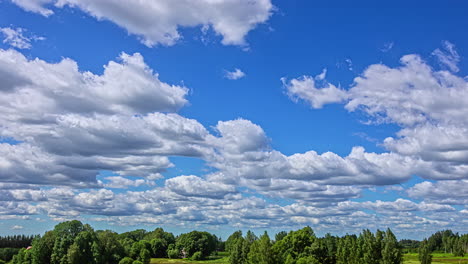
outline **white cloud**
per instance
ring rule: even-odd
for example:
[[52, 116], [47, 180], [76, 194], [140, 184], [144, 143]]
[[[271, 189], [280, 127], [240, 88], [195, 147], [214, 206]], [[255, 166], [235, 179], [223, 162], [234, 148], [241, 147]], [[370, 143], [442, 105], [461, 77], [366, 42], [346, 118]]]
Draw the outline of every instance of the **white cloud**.
[[304, 76], [300, 78], [288, 80], [285, 78], [281, 79], [289, 97], [295, 102], [298, 102], [299, 100], [303, 100], [310, 104], [311, 107], [316, 109], [321, 108], [326, 104], [333, 103], [338, 103], [342, 102], [346, 100], [348, 96], [346, 91], [339, 88], [325, 81], [326, 69], [321, 74], [316, 76], [317, 77]]
[[439, 122], [465, 122], [465, 116], [468, 111], [468, 101], [465, 95], [468, 91], [466, 80], [446, 72], [435, 72], [418, 55], [407, 55], [401, 58], [403, 66], [398, 68], [390, 68], [381, 64], [370, 65], [360, 77], [355, 78], [353, 86], [348, 93], [350, 101], [345, 106], [349, 111], [362, 110], [379, 121], [393, 122], [405, 126], [410, 126], [420, 123], [424, 123], [430, 120], [435, 120]]
[[24, 228], [23, 226], [19, 225], [15, 225], [10, 228], [13, 230], [20, 230]]
[[165, 184], [168, 189], [178, 194], [185, 196], [204, 197], [222, 199], [228, 194], [236, 193], [235, 187], [231, 185], [227, 185], [220, 183], [214, 183], [206, 181], [199, 177], [192, 175], [188, 176], [180, 176], [173, 178], [168, 179]]
[[[5, 81], [0, 87], [0, 93], [2, 93], [1, 110], [11, 118], [23, 118], [27, 116], [31, 121], [42, 122], [49, 120], [54, 114], [71, 113], [101, 113], [110, 114], [114, 113], [141, 114], [157, 111], [175, 111], [187, 103], [185, 97], [188, 92], [187, 88], [161, 82], [156, 74], [144, 63], [143, 58], [140, 54], [128, 55], [123, 52], [119, 58], [120, 62], [111, 61], [106, 65], [103, 75], [95, 75], [89, 72], [80, 72], [75, 61], [67, 58], [56, 64], [48, 63], [39, 59], [31, 60], [26, 59], [22, 54], [12, 50], [0, 50], [0, 76], [4, 77]], [[27, 98], [35, 97], [33, 102]], [[24, 100], [31, 103], [23, 104]]]
[[0, 28], [0, 32], [4, 35], [3, 43], [5, 43], [13, 47], [20, 49], [30, 49], [31, 47], [31, 39], [23, 34], [25, 30], [21, 28], [14, 28], [6, 27], [4, 28]]
[[48, 5], [54, 1], [52, 0], [12, 0], [12, 2], [24, 9], [24, 10], [41, 14], [41, 15], [46, 16], [52, 15], [54, 12], [46, 7], [44, 6]]
[[438, 49], [434, 50], [432, 54], [434, 56], [439, 60], [440, 64], [448, 68], [450, 71], [455, 72], [459, 72], [459, 67], [456, 65], [460, 62], [460, 57], [458, 53], [455, 48], [455, 45], [448, 41], [443, 41], [444, 50]]
[[155, 185], [154, 181], [150, 181], [142, 179], [139, 179], [133, 180], [119, 176], [112, 176], [103, 178], [109, 182], [105, 183], [104, 182], [104, 187], [108, 188], [121, 189], [126, 189], [130, 187], [137, 187], [145, 185], [151, 186]]
[[454, 180], [452, 181], [439, 181], [434, 183], [426, 181], [419, 183], [412, 187], [407, 190], [408, 195], [413, 198], [426, 199], [424, 200], [445, 204], [464, 205], [468, 204], [468, 180]]
[[235, 70], [231, 72], [232, 71], [226, 71], [225, 74], [225, 78], [229, 79], [230, 80], [237, 80], [246, 76], [246, 74], [242, 71], [240, 69], [236, 68]]
[[48, 6], [54, 3], [56, 8], [67, 6], [80, 9], [99, 20], [109, 20], [124, 28], [130, 33], [139, 36], [144, 44], [148, 46], [153, 46], [157, 44], [172, 45], [182, 38], [178, 28], [185, 27], [209, 26], [217, 34], [222, 36], [222, 43], [226, 45], [246, 45], [245, 38], [247, 34], [259, 24], [267, 21], [272, 14], [273, 6], [270, 0], [224, 0], [220, 1], [202, 0], [198, 1], [186, 0], [179, 1], [163, 0], [155, 1], [149, 0], [126, 2], [115, 0], [104, 1], [82, 0], [36, 0], [32, 1], [14, 0], [13, 2], [28, 11], [40, 13], [46, 17], [54, 13]]
[[385, 53], [390, 51], [394, 46], [394, 42], [388, 42], [384, 44], [383, 47], [382, 49], [381, 47], [381, 51]]

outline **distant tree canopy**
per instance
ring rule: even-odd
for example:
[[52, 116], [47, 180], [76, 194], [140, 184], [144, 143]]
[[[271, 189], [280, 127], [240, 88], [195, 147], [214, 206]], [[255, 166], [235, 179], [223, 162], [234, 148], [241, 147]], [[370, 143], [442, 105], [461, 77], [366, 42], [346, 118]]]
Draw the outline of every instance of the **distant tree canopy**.
[[0, 236], [0, 248], [22, 248], [30, 246], [33, 240], [36, 236], [14, 235], [12, 236]]
[[119, 234], [109, 230], [95, 230], [90, 226], [75, 220], [60, 223], [42, 236], [15, 236], [3, 237], [6, 246], [22, 244], [21, 248], [4, 247], [0, 249], [0, 263], [25, 264], [149, 264], [152, 257], [165, 258], [189, 258], [194, 261], [206, 259], [210, 254], [223, 248], [229, 253], [229, 263], [235, 264], [397, 264], [402, 263], [403, 248], [412, 249], [419, 254], [419, 259], [422, 264], [430, 264], [432, 260], [432, 251], [451, 253], [455, 256], [463, 256], [468, 250], [468, 234], [463, 235], [447, 230], [437, 232], [424, 241], [408, 240], [398, 241], [390, 229], [373, 233], [369, 230], [364, 230], [358, 235], [347, 235], [340, 237], [327, 234], [323, 237], [317, 237], [311, 227], [288, 232], [282, 231], [275, 235], [275, 240], [271, 240], [267, 232], [258, 237], [251, 231], [246, 232], [244, 237], [242, 231], [236, 231], [224, 242], [216, 236], [207, 232], [194, 231], [176, 236], [159, 228], [149, 232], [141, 229]]

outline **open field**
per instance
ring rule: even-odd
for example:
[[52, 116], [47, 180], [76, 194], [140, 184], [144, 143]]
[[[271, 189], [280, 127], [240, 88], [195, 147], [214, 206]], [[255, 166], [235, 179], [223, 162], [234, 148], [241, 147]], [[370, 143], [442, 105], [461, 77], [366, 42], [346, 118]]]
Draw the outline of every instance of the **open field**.
[[219, 264], [224, 264], [228, 263], [228, 257], [224, 257], [222, 258], [215, 259], [209, 260], [197, 261], [193, 261], [185, 259], [170, 259], [156, 258], [152, 258], [151, 260], [151, 264], [181, 264], [200, 263]]
[[[228, 263], [228, 256], [220, 256], [214, 259], [201, 261], [193, 261], [185, 259], [168, 259], [154, 258], [151, 260], [151, 264], [192, 264], [199, 263], [220, 264], [224, 264]], [[453, 264], [468, 264], [468, 256], [462, 257], [453, 257], [452, 254], [438, 253], [433, 253], [433, 259], [432, 264], [452, 263]], [[404, 254], [404, 260], [403, 264], [420, 264], [418, 259], [418, 255], [414, 253]]]
[[227, 252], [220, 252], [218, 256], [210, 256], [208, 260], [198, 261], [193, 261], [186, 259], [174, 259], [156, 258], [152, 258], [151, 260], [151, 264], [182, 264], [199, 263], [220, 264], [227, 264], [228, 262], [228, 256]]
[[[454, 258], [452, 254], [438, 253], [433, 253], [432, 264], [452, 263], [453, 264], [468, 264], [468, 256], [462, 257], [455, 257]], [[420, 264], [419, 260], [418, 259], [418, 255], [415, 253], [404, 254], [404, 260], [403, 264]]]

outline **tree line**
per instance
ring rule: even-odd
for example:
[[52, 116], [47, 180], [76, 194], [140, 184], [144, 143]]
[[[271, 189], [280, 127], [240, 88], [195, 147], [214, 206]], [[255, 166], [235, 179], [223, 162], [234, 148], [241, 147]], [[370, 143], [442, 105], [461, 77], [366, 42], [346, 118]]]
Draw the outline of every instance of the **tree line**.
[[435, 252], [451, 253], [455, 256], [463, 257], [468, 251], [468, 234], [460, 235], [457, 233], [455, 233], [451, 230], [446, 230], [442, 231], [439, 231], [435, 233], [428, 238], [423, 240], [420, 244], [418, 249], [419, 257], [421, 264], [430, 264], [432, 261], [432, 253]]
[[101, 230], [95, 231], [92, 227], [76, 220], [59, 223], [53, 230], [47, 231], [44, 235], [33, 240], [30, 248], [22, 248], [13, 258], [10, 263], [15, 264], [128, 264], [149, 264], [152, 257], [165, 258], [181, 258], [190, 257], [196, 260], [204, 259], [223, 244], [219, 238], [207, 232], [194, 231], [175, 237], [172, 233], [166, 232], [160, 227], [150, 232], [141, 229], [120, 234], [108, 230]]
[[[193, 260], [202, 260], [219, 251], [229, 252], [229, 264], [401, 264], [404, 252], [418, 252], [422, 264], [431, 264], [431, 253], [435, 251], [450, 253], [461, 257], [468, 251], [468, 234], [460, 235], [448, 230], [438, 232], [421, 242], [414, 240], [403, 240], [399, 242], [391, 230], [371, 232], [367, 229], [356, 235], [334, 236], [327, 234], [323, 237], [317, 237], [311, 227], [306, 227], [299, 230], [287, 232], [284, 231], [277, 233], [272, 240], [266, 232], [259, 237], [249, 230], [244, 236], [241, 230], [230, 235], [225, 242], [212, 233], [195, 231], [175, 236], [159, 227], [150, 232], [140, 229], [119, 234], [109, 230], [95, 230], [89, 225], [74, 220], [60, 223], [42, 236], [35, 236], [29, 244], [21, 244], [21, 248], [0, 248], [0, 259], [2, 258], [2, 249], [8, 254], [3, 259], [13, 264], [149, 264], [151, 258], [189, 258]], [[16, 238], [23, 239], [23, 235]], [[5, 262], [0, 260], [0, 264]]]
[[275, 264], [279, 263], [290, 264], [395, 264], [402, 263], [402, 250], [395, 236], [390, 229], [385, 232], [379, 230], [374, 234], [368, 230], [364, 230], [360, 235], [346, 235], [342, 237], [333, 236], [328, 234], [321, 238], [317, 237], [311, 227], [305, 227], [305, 228], [287, 233], [283, 232], [276, 234], [274, 241], [271, 241], [266, 231], [259, 239], [250, 231], [243, 237], [242, 232], [238, 231], [232, 234], [226, 241], [226, 249], [230, 254], [230, 264]]
[[30, 246], [33, 240], [36, 236], [30, 235], [29, 236], [25, 235], [13, 235], [11, 236], [0, 236], [0, 248], [19, 248], [26, 247]]

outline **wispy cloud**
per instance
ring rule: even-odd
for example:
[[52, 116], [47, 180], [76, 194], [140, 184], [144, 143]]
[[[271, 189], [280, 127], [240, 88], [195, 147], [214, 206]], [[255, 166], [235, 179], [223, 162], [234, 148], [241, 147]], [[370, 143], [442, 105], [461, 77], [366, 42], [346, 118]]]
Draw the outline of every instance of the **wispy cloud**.
[[460, 57], [458, 53], [455, 48], [455, 45], [448, 41], [443, 41], [443, 49], [437, 49], [433, 51], [432, 55], [436, 57], [439, 60], [440, 64], [448, 68], [450, 71], [455, 72], [459, 72], [459, 69], [457, 65], [460, 61]]
[[390, 51], [394, 46], [394, 42], [388, 42], [384, 44], [383, 48], [380, 49], [381, 51], [385, 53]]
[[0, 28], [0, 32], [3, 34], [4, 38], [3, 43], [7, 44], [13, 47], [20, 49], [28, 49], [32, 48], [31, 41], [43, 40], [46, 38], [37, 36], [36, 35], [26, 34], [27, 30], [23, 29], [25, 28], [21, 28], [3, 27], [5, 28]]

